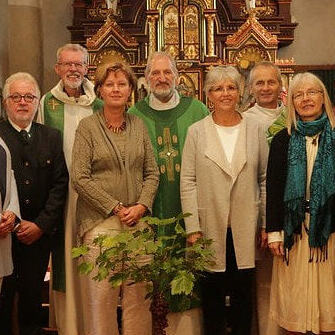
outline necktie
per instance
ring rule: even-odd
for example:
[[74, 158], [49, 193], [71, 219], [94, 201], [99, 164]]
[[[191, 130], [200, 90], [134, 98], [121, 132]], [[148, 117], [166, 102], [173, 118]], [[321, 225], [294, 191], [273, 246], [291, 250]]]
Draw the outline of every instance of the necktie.
[[30, 133], [29, 133], [25, 130], [21, 130], [20, 133], [22, 139], [24, 144], [28, 144], [30, 141], [31, 137]]

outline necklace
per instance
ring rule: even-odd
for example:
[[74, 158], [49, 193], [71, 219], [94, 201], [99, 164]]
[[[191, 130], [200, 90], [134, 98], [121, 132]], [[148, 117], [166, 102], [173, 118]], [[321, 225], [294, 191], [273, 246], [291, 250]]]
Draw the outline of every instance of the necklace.
[[125, 120], [121, 123], [122, 124], [118, 126], [114, 126], [106, 120], [106, 124], [108, 129], [109, 129], [114, 133], [118, 134], [122, 132], [126, 129], [126, 120]]
[[312, 144], [315, 145], [317, 144], [317, 142], [319, 134], [315, 134], [317, 135], [312, 136]]

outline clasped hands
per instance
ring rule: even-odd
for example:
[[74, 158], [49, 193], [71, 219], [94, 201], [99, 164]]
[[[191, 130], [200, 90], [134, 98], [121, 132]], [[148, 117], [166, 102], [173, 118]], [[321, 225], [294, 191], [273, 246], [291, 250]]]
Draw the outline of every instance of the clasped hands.
[[1, 214], [0, 231], [0, 238], [4, 238], [13, 230], [16, 216], [12, 211], [5, 211]]
[[144, 205], [140, 204], [136, 204], [128, 207], [121, 205], [116, 214], [118, 216], [119, 216], [121, 222], [126, 225], [131, 227], [132, 226], [136, 224], [139, 219], [143, 216], [147, 209]]
[[[36, 224], [30, 221], [22, 220], [19, 228], [16, 232], [16, 235], [19, 241], [27, 245], [34, 243], [36, 241], [42, 236], [43, 232]], [[4, 211], [1, 216], [0, 229], [0, 238], [4, 238], [13, 231], [15, 222], [16, 216], [13, 212], [9, 211]]]

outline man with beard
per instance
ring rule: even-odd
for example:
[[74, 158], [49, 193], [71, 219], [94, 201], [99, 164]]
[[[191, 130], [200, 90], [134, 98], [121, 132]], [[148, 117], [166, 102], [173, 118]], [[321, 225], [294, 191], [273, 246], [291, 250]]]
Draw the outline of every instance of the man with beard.
[[15, 293], [18, 293], [18, 319], [20, 335], [36, 335], [41, 334], [42, 313], [41, 299], [43, 283], [49, 260], [50, 251], [55, 242], [54, 238], [63, 224], [64, 216], [64, 210], [68, 181], [68, 174], [62, 148], [61, 134], [58, 130], [33, 122], [38, 106], [40, 92], [36, 81], [29, 73], [17, 73], [10, 76], [6, 81], [4, 87], [4, 104], [8, 119], [0, 122], [0, 133], [2, 138], [7, 145], [12, 158], [12, 167], [17, 185], [22, 221], [18, 224], [12, 237], [12, 249], [14, 269], [12, 275], [4, 278], [1, 295], [0, 312], [0, 333], [8, 335], [15, 334], [12, 328], [13, 316], [13, 306], [15, 299]]
[[[261, 123], [264, 128], [264, 132], [268, 129], [281, 113], [285, 113], [285, 108], [284, 104], [280, 104], [279, 98], [282, 86], [280, 69], [273, 63], [264, 61], [256, 64], [251, 70], [249, 79], [250, 91], [256, 100], [256, 104], [244, 113], [245, 116], [255, 118]], [[260, 246], [262, 250], [259, 251], [256, 258], [256, 281], [257, 311], [257, 318], [259, 331], [259, 335], [265, 335], [269, 334], [274, 335], [280, 334], [280, 328], [268, 317], [270, 289], [272, 269], [272, 256], [268, 250], [263, 250], [267, 248], [267, 235], [265, 231], [265, 227], [262, 227], [260, 234]]]
[[[148, 129], [151, 140], [154, 150], [156, 159], [160, 172], [160, 181], [158, 190], [153, 207], [153, 216], [161, 218], [168, 218], [176, 216], [181, 212], [180, 191], [180, 177], [181, 157], [184, 143], [188, 127], [208, 114], [207, 108], [199, 101], [190, 97], [179, 95], [176, 89], [178, 82], [178, 72], [175, 61], [171, 56], [164, 52], [155, 52], [149, 58], [145, 72], [145, 77], [150, 91], [148, 96], [134, 105], [128, 112], [136, 115], [144, 121]], [[200, 334], [201, 326], [194, 324], [197, 310], [187, 312], [188, 316], [182, 317], [181, 313], [174, 313], [169, 316], [169, 334]], [[170, 226], [165, 226], [157, 234], [174, 234], [174, 227]], [[173, 311], [178, 311], [178, 304], [169, 305]]]
[[[63, 136], [63, 148], [68, 169], [71, 170], [72, 150], [76, 129], [80, 121], [102, 107], [102, 102], [96, 98], [93, 84], [85, 78], [88, 68], [88, 54], [86, 49], [77, 44], [66, 44], [57, 50], [57, 62], [55, 66], [55, 72], [60, 78], [58, 84], [42, 97], [39, 110], [38, 121], [60, 130]], [[78, 287], [79, 280], [76, 263], [71, 256], [71, 249], [75, 246], [76, 230], [75, 214], [77, 195], [69, 182], [69, 193], [67, 205], [65, 227], [59, 236], [58, 247], [52, 256], [52, 287], [51, 304], [54, 304], [56, 323], [59, 335], [77, 335], [81, 333], [80, 328], [81, 323], [80, 300]]]

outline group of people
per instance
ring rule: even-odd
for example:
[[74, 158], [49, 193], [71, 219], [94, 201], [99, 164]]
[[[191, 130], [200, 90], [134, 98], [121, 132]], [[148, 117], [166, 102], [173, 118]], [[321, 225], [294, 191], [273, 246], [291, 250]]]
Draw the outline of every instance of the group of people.
[[[279, 102], [282, 86], [280, 70], [268, 61], [256, 64], [250, 73], [249, 84], [256, 103], [247, 112], [240, 113], [241, 75], [233, 66], [220, 66], [209, 69], [204, 84], [204, 91], [213, 108], [211, 112], [198, 100], [177, 93], [178, 71], [174, 59], [164, 52], [157, 52], [149, 56], [145, 74], [149, 95], [128, 109], [136, 84], [136, 78], [128, 65], [121, 63], [108, 63], [97, 69], [94, 86], [86, 77], [88, 58], [87, 50], [77, 44], [68, 44], [58, 49], [55, 70], [60, 79], [58, 84], [40, 100], [40, 91], [34, 78], [26, 73], [17, 73], [8, 78], [4, 87], [4, 104], [8, 119], [0, 122], [0, 169], [1, 212], [0, 235], [0, 321], [1, 333], [12, 335], [13, 307], [16, 293], [19, 331], [21, 335], [41, 334], [41, 290], [51, 251], [52, 258], [51, 309], [59, 335], [118, 335], [117, 307], [121, 296], [122, 322], [122, 335], [151, 335], [151, 317], [145, 283], [125, 283], [118, 289], [112, 288], [108, 281], [95, 282], [91, 276], [79, 276], [70, 250], [79, 242], [91, 246], [87, 259], [95, 259], [99, 253], [92, 241], [101, 234], [113, 234], [145, 224], [138, 220], [147, 214], [166, 219], [187, 211], [193, 215], [184, 218], [188, 244], [193, 244], [202, 236], [211, 239], [216, 263], [202, 274], [199, 284], [201, 306], [179, 314], [177, 305], [169, 316], [168, 334], [213, 335], [225, 334], [227, 323], [227, 298], [231, 307], [229, 322], [234, 335], [247, 335], [257, 331], [260, 335], [277, 335], [285, 330], [290, 334], [325, 334], [335, 332], [335, 240], [335, 117], [326, 88], [318, 78], [310, 73], [297, 74], [290, 84], [286, 106]], [[269, 148], [266, 138], [266, 130], [284, 114], [288, 124], [275, 135]], [[156, 233], [173, 234], [173, 227], [165, 226]], [[265, 249], [272, 251], [273, 260]]]

